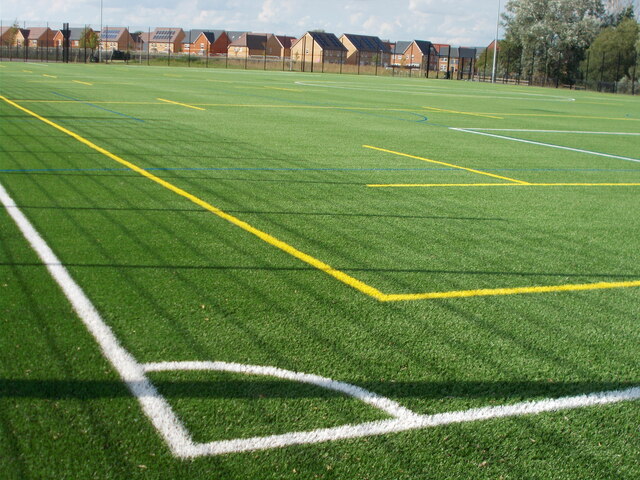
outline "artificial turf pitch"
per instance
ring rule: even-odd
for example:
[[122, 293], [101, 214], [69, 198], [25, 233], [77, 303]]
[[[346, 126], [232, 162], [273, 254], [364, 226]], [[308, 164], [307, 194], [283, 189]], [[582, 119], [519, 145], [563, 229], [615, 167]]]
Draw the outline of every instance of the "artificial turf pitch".
[[[634, 97], [441, 80], [126, 66], [4, 63], [0, 64], [0, 181], [17, 206], [0, 210], [0, 469], [3, 478], [426, 478], [637, 478], [640, 474], [640, 427], [637, 401], [458, 423], [337, 440], [184, 459], [172, 452], [8, 214], [17, 207], [30, 221], [99, 312], [123, 347], [141, 363], [197, 361], [264, 366], [321, 376], [367, 389], [423, 416], [638, 388], [638, 343], [640, 339], [640, 100]], [[147, 376], [197, 443], [244, 439], [383, 421], [390, 415], [342, 393], [276, 377], [224, 371], [150, 371]]]

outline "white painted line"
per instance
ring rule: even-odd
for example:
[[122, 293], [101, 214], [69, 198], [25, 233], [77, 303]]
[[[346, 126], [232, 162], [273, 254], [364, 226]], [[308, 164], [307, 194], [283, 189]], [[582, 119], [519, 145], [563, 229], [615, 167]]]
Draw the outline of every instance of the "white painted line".
[[640, 399], [640, 387], [635, 387], [630, 389], [535, 401], [518, 403], [513, 405], [488, 407], [430, 415], [422, 415], [407, 419], [393, 419], [304, 432], [295, 432], [279, 435], [212, 442], [195, 445], [191, 456], [215, 455], [277, 448], [294, 445], [318, 443], [343, 439], [350, 439], [401, 432], [445, 425], [535, 414], [609, 404]]
[[0, 200], [9, 214], [57, 283], [86, 327], [96, 340], [104, 355], [119, 374], [132, 393], [137, 398], [146, 414], [163, 437], [175, 455], [181, 456], [193, 446], [189, 434], [175, 415], [167, 402], [157, 391], [145, 375], [143, 368], [127, 350], [122, 347], [112, 331], [106, 324], [94, 306], [48, 245], [16, 205], [4, 187], [0, 183]]
[[640, 163], [640, 159], [603, 153], [587, 150], [551, 144], [516, 138], [493, 134], [469, 129], [449, 127], [450, 130], [492, 137], [512, 141], [535, 145], [582, 153], [616, 159]]
[[[356, 386], [318, 376], [285, 370], [273, 367], [264, 367], [222, 362], [167, 362], [140, 364], [119, 342], [91, 302], [44, 240], [20, 210], [0, 183], [0, 201], [55, 280], [86, 327], [96, 340], [103, 353], [119, 374], [176, 457], [186, 458], [278, 448], [293, 445], [308, 444], [386, 434], [451, 424], [542, 413], [546, 412], [609, 404], [640, 399], [640, 387], [583, 395], [518, 403], [512, 405], [487, 407], [432, 415], [418, 415], [390, 400]], [[280, 435], [199, 443], [195, 443], [164, 397], [160, 395], [146, 375], [147, 372], [187, 370], [220, 370], [271, 376], [313, 384], [345, 393], [398, 417], [393, 419], [301, 432], [292, 432]]]
[[638, 136], [640, 136], [640, 133], [634, 132], [613, 132], [591, 131], [583, 131], [561, 130], [548, 130], [526, 129], [516, 129], [482, 128], [461, 128], [458, 130], [469, 131], [484, 131], [507, 132], [520, 132], [543, 133], [579, 134], [602, 135]]
[[311, 374], [286, 370], [275, 367], [250, 365], [222, 362], [200, 361], [190, 362], [170, 362], [150, 363], [143, 365], [145, 372], [172, 371], [199, 370], [207, 370], [233, 372], [237, 373], [268, 376], [317, 386], [323, 388], [340, 392], [357, 399], [387, 413], [395, 418], [412, 418], [418, 415], [394, 401], [354, 385]]

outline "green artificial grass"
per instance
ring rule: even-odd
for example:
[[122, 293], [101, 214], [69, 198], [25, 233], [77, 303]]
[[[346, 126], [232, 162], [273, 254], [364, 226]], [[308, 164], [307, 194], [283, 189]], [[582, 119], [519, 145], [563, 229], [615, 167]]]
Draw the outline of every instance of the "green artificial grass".
[[[601, 186], [597, 183], [640, 183], [640, 136], [603, 134], [640, 132], [640, 98], [582, 92], [424, 79], [111, 65], [0, 64], [0, 95], [291, 246], [388, 295], [640, 280], [640, 186]], [[381, 394], [422, 415], [638, 387], [640, 287], [382, 303], [232, 224], [6, 102], [0, 100], [0, 181], [89, 297], [122, 344], [139, 362], [216, 361], [269, 366], [327, 377]], [[396, 479], [491, 478], [580, 479], [637, 478], [640, 474], [640, 437], [637, 402], [459, 424], [346, 440], [184, 460], [174, 457], [3, 208], [0, 214], [0, 468], [3, 478], [311, 478]], [[148, 375], [198, 442], [278, 434], [378, 420], [389, 416], [338, 392], [270, 377], [223, 372], [161, 372]], [[368, 187], [372, 184], [438, 184], [509, 183], [495, 175], [529, 183], [585, 183], [579, 186]], [[460, 128], [549, 145], [537, 145], [451, 129]], [[371, 149], [365, 145], [441, 162], [447, 165]]]

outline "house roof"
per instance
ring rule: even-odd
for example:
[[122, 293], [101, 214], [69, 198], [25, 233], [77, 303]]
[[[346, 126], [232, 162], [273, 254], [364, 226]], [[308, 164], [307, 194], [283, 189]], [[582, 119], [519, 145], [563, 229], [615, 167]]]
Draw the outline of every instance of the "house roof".
[[347, 34], [343, 34], [343, 37], [346, 37], [353, 45], [358, 51], [375, 52], [391, 53], [389, 47], [381, 41], [379, 37], [369, 36], [365, 35]]
[[226, 31], [226, 33], [229, 38], [231, 42], [233, 42], [238, 39], [243, 35], [249, 33], [245, 31]]
[[435, 48], [431, 42], [429, 41], [419, 40], [415, 40], [414, 42], [423, 55], [430, 55], [430, 54], [435, 52]]
[[261, 50], [265, 49], [268, 34], [263, 34], [243, 33], [236, 41], [231, 42], [229, 46], [240, 47], [247, 47], [250, 49], [254, 49]]
[[[37, 39], [48, 33], [46, 32], [51, 32], [50, 28], [46, 27], [29, 27], [29, 28], [25, 30], [28, 31], [28, 38], [31, 39]], [[24, 35], [24, 31], [23, 29], [23, 33]]]
[[198, 30], [190, 30], [184, 31], [185, 36], [182, 41], [183, 44], [188, 44], [194, 42], [204, 31], [200, 29], [196, 29]]
[[181, 28], [169, 27], [157, 27], [152, 33], [150, 40], [150, 42], [161, 43], [172, 43], [176, 42], [180, 34], [185, 34]]
[[[347, 50], [333, 33], [319, 32], [314, 32], [310, 31], [307, 32], [320, 47], [324, 50], [342, 51], [346, 52]], [[304, 36], [293, 43], [298, 43]]]
[[397, 41], [393, 46], [391, 50], [393, 54], [400, 54], [404, 53], [407, 49], [413, 42], [409, 41]]
[[128, 30], [124, 27], [104, 27], [100, 35], [100, 39], [106, 41], [118, 41]]
[[283, 48], [287, 49], [291, 48], [291, 47], [296, 40], [296, 37], [284, 36], [280, 35], [276, 35], [276, 37], [282, 46]]

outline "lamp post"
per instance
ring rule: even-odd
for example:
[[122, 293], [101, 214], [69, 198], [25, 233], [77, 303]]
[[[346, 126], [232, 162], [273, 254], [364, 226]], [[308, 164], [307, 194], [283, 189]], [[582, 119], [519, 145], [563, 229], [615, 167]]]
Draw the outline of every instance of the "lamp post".
[[498, 0], [498, 9], [496, 27], [496, 33], [494, 41], [494, 51], [492, 69], [492, 75], [491, 79], [492, 83], [496, 83], [496, 73], [497, 59], [498, 39], [498, 35], [500, 16], [500, 0]]
[[100, 0], [100, 27], [99, 48], [99, 63], [101, 63], [102, 59], [102, 53], [103, 31], [103, 0]]

